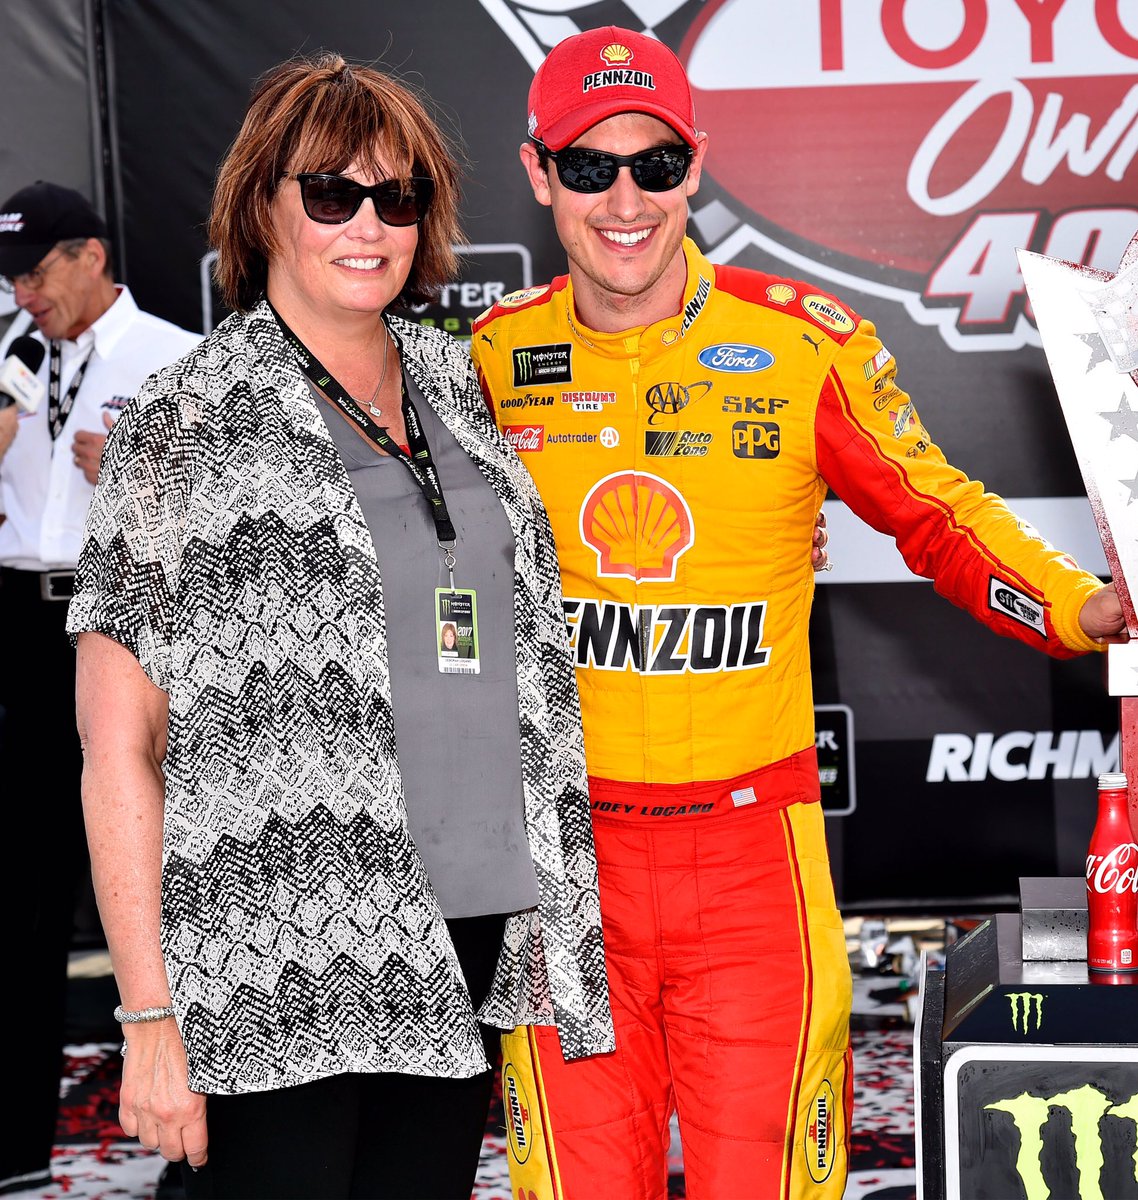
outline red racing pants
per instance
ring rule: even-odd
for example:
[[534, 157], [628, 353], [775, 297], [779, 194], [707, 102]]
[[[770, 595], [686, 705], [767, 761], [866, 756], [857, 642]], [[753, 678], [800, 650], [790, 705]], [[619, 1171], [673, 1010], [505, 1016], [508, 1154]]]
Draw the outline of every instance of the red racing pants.
[[[742, 802], [731, 796], [764, 795], [763, 771], [742, 779], [678, 788], [590, 780], [607, 968], [616, 1032], [616, 1052], [565, 1063], [554, 1027], [521, 1027], [503, 1039], [503, 1080], [514, 1195], [529, 1200], [666, 1200], [671, 1114], [678, 1112], [686, 1193], [690, 1200], [839, 1200], [845, 1188], [852, 1089], [849, 1029], [851, 978], [843, 928], [834, 898], [819, 803]], [[815, 764], [812, 750], [769, 770], [787, 769], [796, 758]]]

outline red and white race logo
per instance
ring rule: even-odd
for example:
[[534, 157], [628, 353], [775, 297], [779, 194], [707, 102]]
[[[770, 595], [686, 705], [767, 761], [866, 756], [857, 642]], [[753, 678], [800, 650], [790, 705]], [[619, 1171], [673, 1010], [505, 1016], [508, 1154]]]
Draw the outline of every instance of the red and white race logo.
[[[1138, 5], [1131, 0], [937, 0], [932, 2], [829, 0], [660, 0], [646, 33], [667, 37], [686, 66], [694, 88], [697, 124], [710, 135], [701, 189], [692, 200], [692, 218], [699, 239], [713, 261], [730, 262], [754, 249], [784, 262], [786, 274], [898, 302], [918, 324], [937, 326], [946, 342], [958, 350], [1008, 350], [1038, 344], [1015, 253], [1019, 248], [1113, 272], [1138, 226]], [[548, 47], [526, 44], [515, 22], [508, 31], [529, 62], [540, 61]], [[581, 16], [572, 0], [551, 0], [565, 21]], [[501, 11], [518, 0], [482, 0], [506, 30]], [[740, 220], [724, 235], [723, 204]]]
[[503, 435], [517, 453], [532, 452], [541, 452], [544, 448], [544, 442], [545, 430], [543, 425], [506, 425], [502, 427]]

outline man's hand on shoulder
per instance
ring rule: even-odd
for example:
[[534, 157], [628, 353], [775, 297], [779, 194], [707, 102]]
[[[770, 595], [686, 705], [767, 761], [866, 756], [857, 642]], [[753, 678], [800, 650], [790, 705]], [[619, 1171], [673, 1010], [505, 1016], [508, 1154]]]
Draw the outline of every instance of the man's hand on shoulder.
[[1130, 641], [1120, 601], [1113, 582], [1091, 595], [1084, 604], [1079, 614], [1079, 624], [1085, 634], [1100, 644], [1120, 644]]

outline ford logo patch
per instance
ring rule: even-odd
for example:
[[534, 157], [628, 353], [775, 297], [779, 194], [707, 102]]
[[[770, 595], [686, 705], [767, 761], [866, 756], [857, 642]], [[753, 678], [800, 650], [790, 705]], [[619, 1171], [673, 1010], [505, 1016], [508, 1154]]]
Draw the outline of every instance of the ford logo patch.
[[723, 343], [704, 348], [698, 355], [698, 361], [704, 366], [713, 370], [732, 373], [755, 373], [769, 368], [776, 359], [768, 350], [751, 345], [735, 343]]

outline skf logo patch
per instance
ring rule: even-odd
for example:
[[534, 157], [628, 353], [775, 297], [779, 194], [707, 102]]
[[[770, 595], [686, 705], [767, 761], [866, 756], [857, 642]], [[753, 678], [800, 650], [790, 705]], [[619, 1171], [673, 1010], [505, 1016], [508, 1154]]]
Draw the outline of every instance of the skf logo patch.
[[712, 387], [711, 381], [701, 381], [690, 385], [685, 385], [675, 382], [656, 384], [650, 387], [645, 397], [646, 402], [653, 411], [653, 416], [649, 418], [649, 425], [655, 420], [656, 415], [675, 415], [687, 407], [690, 403], [706, 394]]
[[580, 535], [584, 543], [597, 553], [597, 576], [627, 578], [639, 581], [674, 581], [677, 560], [694, 544], [694, 522], [688, 503], [669, 483], [651, 474], [625, 471], [602, 478], [586, 495], [580, 511]]
[[755, 373], [769, 368], [775, 361], [774, 355], [766, 349], [751, 345], [736, 343], [723, 343], [706, 347], [698, 354], [698, 361], [707, 368], [718, 371], [732, 373]]
[[523, 1165], [529, 1157], [534, 1143], [530, 1104], [515, 1067], [512, 1063], [504, 1063], [502, 1070], [502, 1095], [505, 1112], [507, 1138], [513, 1161]]
[[543, 425], [507, 425], [502, 428], [503, 435], [517, 453], [538, 452], [544, 450], [544, 439], [545, 431]]
[[649, 457], [706, 457], [713, 437], [710, 432], [647, 430], [645, 434], [645, 454]]
[[838, 333], [849, 333], [857, 326], [850, 314], [833, 300], [821, 295], [808, 295], [802, 299], [802, 307], [817, 323]]
[[1013, 1030], [1026, 1036], [1032, 1031], [1038, 1032], [1042, 1027], [1044, 994], [1020, 992], [1007, 994], [1007, 998], [1010, 1004]]
[[993, 576], [989, 579], [989, 605], [991, 609], [1023, 624], [1035, 631], [1046, 640], [1046, 633], [1043, 607], [1039, 602], [1005, 582]]
[[747, 459], [769, 459], [778, 457], [780, 450], [780, 426], [773, 422], [751, 421], [738, 421], [732, 425], [732, 452], [735, 457]]
[[825, 1182], [832, 1172], [836, 1156], [835, 1149], [837, 1142], [833, 1125], [836, 1114], [836, 1107], [834, 1091], [829, 1081], [825, 1079], [810, 1103], [810, 1118], [807, 1126], [804, 1147], [807, 1169], [813, 1181], [817, 1183]]
[[513, 386], [519, 388], [532, 385], [570, 382], [572, 377], [571, 366], [571, 343], [563, 343], [515, 348], [512, 352], [513, 372]]

